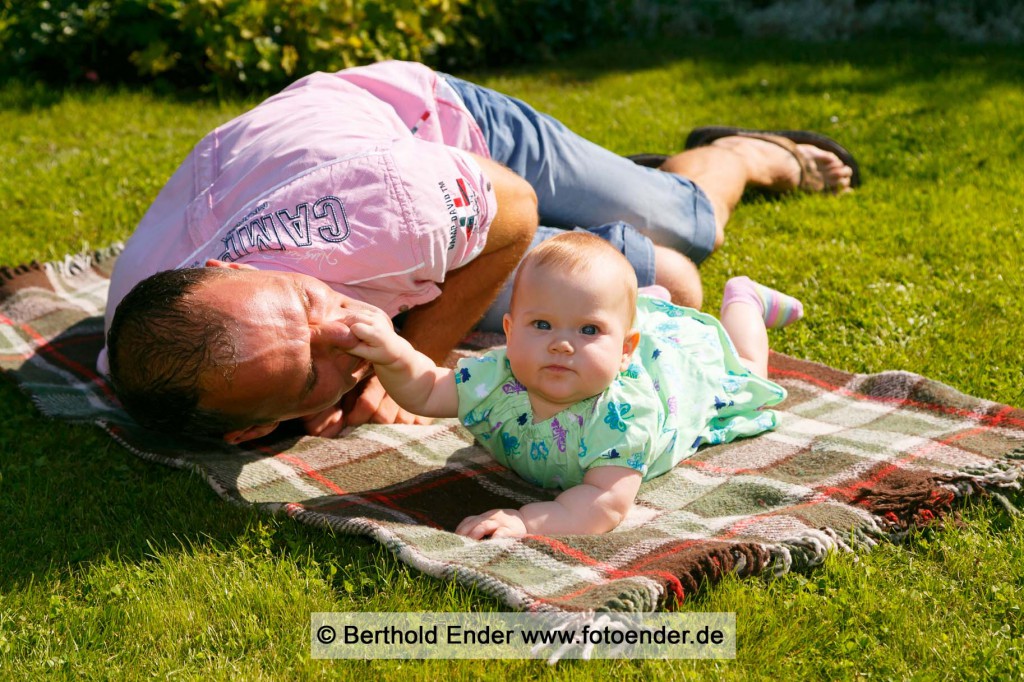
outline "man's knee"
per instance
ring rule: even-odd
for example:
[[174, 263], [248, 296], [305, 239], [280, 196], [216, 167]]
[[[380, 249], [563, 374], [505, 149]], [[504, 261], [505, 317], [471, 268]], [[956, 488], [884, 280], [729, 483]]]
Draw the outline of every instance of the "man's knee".
[[670, 292], [673, 303], [697, 309], [701, 308], [703, 295], [701, 280], [698, 268], [689, 258], [670, 248], [655, 245], [654, 249], [655, 257], [655, 283], [664, 287]]

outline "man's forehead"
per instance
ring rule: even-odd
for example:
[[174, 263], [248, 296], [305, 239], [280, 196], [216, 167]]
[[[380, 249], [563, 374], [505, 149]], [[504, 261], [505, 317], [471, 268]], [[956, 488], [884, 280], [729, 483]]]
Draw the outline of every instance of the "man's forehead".
[[267, 285], [283, 273], [267, 270], [253, 269], [209, 268], [217, 275], [208, 279], [200, 285], [199, 290], [208, 291], [214, 291], [227, 287], [250, 286], [258, 287]]
[[308, 364], [308, 328], [300, 318], [301, 312], [292, 313], [272, 302], [263, 301], [243, 309], [230, 305], [224, 314], [231, 319], [226, 325], [232, 337], [233, 352], [230, 372], [213, 374], [204, 381], [204, 402], [209, 407], [225, 412], [250, 416], [259, 421], [261, 415], [274, 411], [281, 401], [298, 401], [305, 383]]
[[217, 313], [232, 337], [235, 348], [235, 362], [240, 363], [266, 353], [280, 353], [284, 346], [299, 342], [305, 316], [305, 305], [303, 296], [290, 278], [275, 276], [279, 273], [262, 273], [258, 271], [233, 271], [228, 275], [214, 278], [203, 284], [195, 293], [196, 301]]
[[295, 286], [292, 279], [279, 272], [256, 270], [231, 270], [203, 282], [194, 292], [196, 299], [227, 314], [237, 313], [254, 304], [276, 302], [278, 298], [292, 298], [295, 294]]

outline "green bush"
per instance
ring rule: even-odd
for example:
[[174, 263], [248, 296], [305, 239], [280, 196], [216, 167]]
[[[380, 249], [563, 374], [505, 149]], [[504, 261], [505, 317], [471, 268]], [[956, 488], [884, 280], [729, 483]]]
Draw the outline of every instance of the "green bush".
[[[531, 61], [552, 59], [558, 51], [574, 46], [590, 44], [596, 39], [615, 36], [624, 32], [630, 10], [634, 2], [627, 0], [501, 0], [465, 18], [466, 33], [480, 40], [469, 57], [491, 63]], [[466, 61], [467, 55], [456, 52], [458, 61]]]
[[553, 58], [561, 50], [619, 38], [645, 39], [665, 36], [688, 38], [735, 33], [733, 15], [741, 4], [745, 5], [759, 0], [502, 0], [479, 24], [478, 34], [488, 36], [483, 45], [484, 56], [490, 61], [511, 56], [518, 59], [529, 60]]
[[[215, 85], [242, 84], [250, 88], [275, 88], [313, 70], [332, 70], [389, 58], [417, 60], [441, 67], [553, 58], [559, 50], [640, 31], [648, 34], [677, 3], [673, 0], [71, 0], [0, 0], [0, 72], [33, 72], [51, 80], [147, 80], [158, 77], [181, 83]], [[706, 14], [715, 1], [701, 0], [687, 4], [687, 11]]]
[[554, 58], [563, 50], [622, 37], [637, 38], [673, 37], [681, 40], [727, 34], [809, 41], [849, 40], [865, 34], [942, 36], [969, 42], [1024, 43], [1024, 6], [1015, 0], [0, 0], [0, 75], [33, 74], [54, 81], [72, 82], [83, 79], [111, 81], [161, 79], [176, 83], [220, 88], [240, 85], [250, 89], [272, 90], [314, 70], [332, 70], [389, 58], [418, 60], [443, 69]]
[[278, 87], [309, 71], [337, 69], [387, 58], [433, 61], [440, 50], [460, 38], [462, 53], [470, 53], [474, 40], [459, 36], [459, 23], [466, 8], [482, 4], [468, 0], [227, 0], [44, 0], [37, 2], [3, 0], [0, 16], [0, 67], [6, 73], [32, 71], [50, 79], [75, 81], [81, 78], [115, 80], [163, 77], [178, 82], [222, 85], [236, 83], [255, 88]]
[[[192, 38], [201, 52], [202, 63], [190, 64], [193, 69], [205, 68], [217, 78], [257, 86], [278, 86], [300, 74], [318, 70], [333, 70], [389, 58], [430, 61], [440, 48], [455, 40], [462, 11], [469, 0], [386, 0], [382, 2], [362, 2], [358, 0], [231, 0], [214, 1], [164, 0], [152, 6], [163, 18], [173, 22], [181, 33]], [[182, 57], [169, 45], [135, 54], [133, 60], [142, 72]]]
[[137, 74], [127, 56], [151, 42], [160, 42], [164, 35], [173, 36], [172, 27], [163, 25], [144, 0], [91, 0], [87, 2], [2, 0], [0, 7], [0, 67], [4, 72], [22, 74], [31, 73], [55, 80], [76, 80], [84, 76], [93, 77], [100, 70], [108, 79], [119, 80]]

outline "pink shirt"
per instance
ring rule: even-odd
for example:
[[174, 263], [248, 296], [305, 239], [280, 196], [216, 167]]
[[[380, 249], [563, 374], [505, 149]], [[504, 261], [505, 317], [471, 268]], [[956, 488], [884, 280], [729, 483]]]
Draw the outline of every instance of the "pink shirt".
[[[203, 265], [208, 258], [247, 263], [261, 269], [293, 271], [315, 276], [338, 291], [382, 308], [391, 316], [437, 297], [447, 272], [466, 264], [481, 252], [497, 208], [493, 187], [468, 151], [490, 158], [481, 131], [452, 89], [430, 69], [417, 63], [386, 62], [332, 73], [313, 73], [209, 134], [198, 143], [154, 201], [118, 259], [112, 276], [106, 318], [107, 330], [117, 305], [135, 284], [158, 271]], [[97, 362], [101, 372], [108, 372], [105, 349]]]

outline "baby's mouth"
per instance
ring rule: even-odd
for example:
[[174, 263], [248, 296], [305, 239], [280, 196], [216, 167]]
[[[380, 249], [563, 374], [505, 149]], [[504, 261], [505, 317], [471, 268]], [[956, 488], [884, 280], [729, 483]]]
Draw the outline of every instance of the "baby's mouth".
[[570, 368], [563, 365], [551, 364], [543, 367], [543, 369], [555, 372], [565, 372], [572, 371]]

